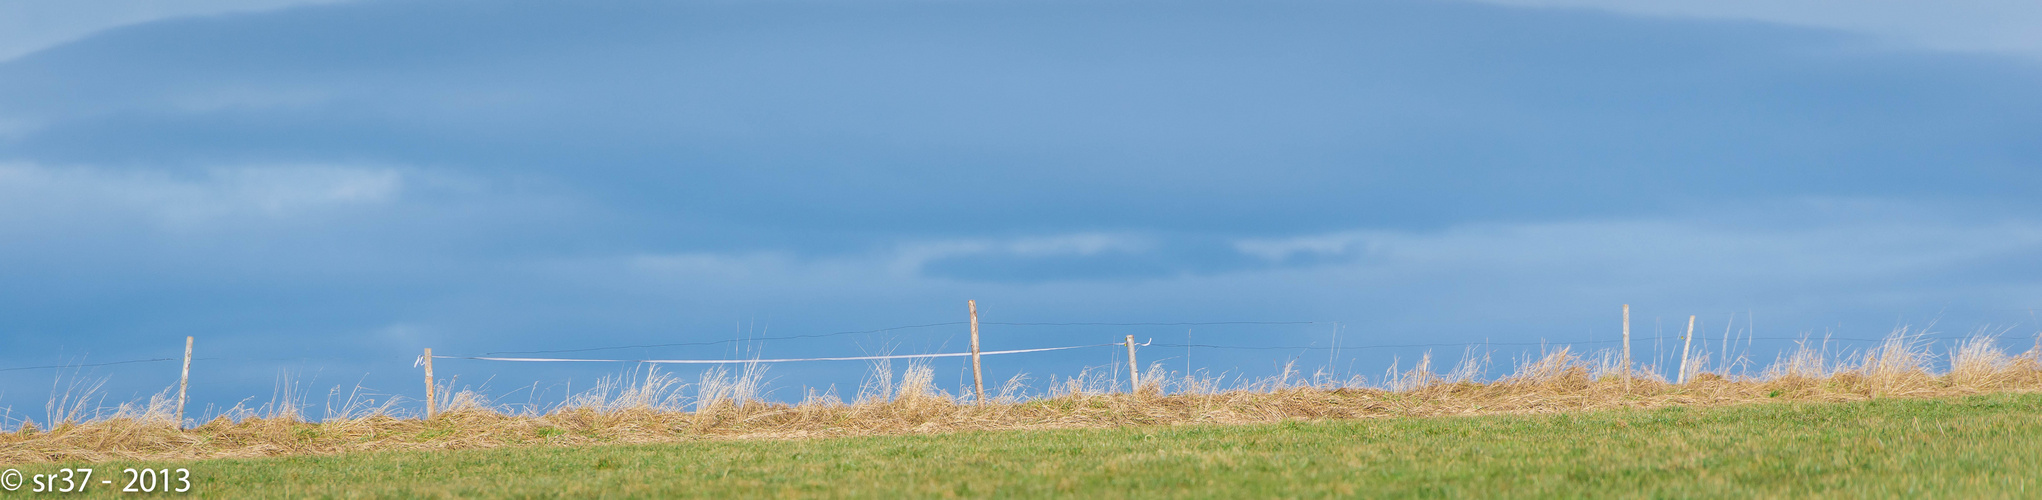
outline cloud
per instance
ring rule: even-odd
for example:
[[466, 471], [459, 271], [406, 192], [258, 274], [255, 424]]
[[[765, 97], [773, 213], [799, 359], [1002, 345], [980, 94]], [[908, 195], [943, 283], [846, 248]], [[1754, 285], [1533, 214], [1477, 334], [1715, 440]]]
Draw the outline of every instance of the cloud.
[[1371, 242], [1371, 232], [1337, 232], [1336, 233], [1282, 238], [1249, 238], [1234, 242], [1234, 247], [1242, 253], [1272, 262], [1284, 262], [1299, 258], [1318, 258], [1353, 255], [1363, 251], [1360, 247], [1365, 247]]
[[[1832, 297], [1826, 308], [1865, 306], [1852, 301], [1908, 292], [1921, 300], [1953, 292], [2007, 306], [2041, 300], [2042, 278], [2026, 266], [2003, 266], [2016, 256], [2042, 255], [2042, 220], [2015, 218], [1980, 219], [1941, 207], [1889, 200], [1811, 198], [1792, 202], [1714, 206], [1673, 216], [1513, 223], [1476, 223], [1429, 231], [1359, 229], [1276, 238], [1233, 239], [1234, 258], [1264, 261], [1200, 271], [1195, 265], [1127, 281], [1126, 268], [1163, 264], [1205, 242], [1091, 233], [963, 242], [919, 242], [862, 254], [807, 258], [786, 254], [692, 254], [632, 257], [633, 268], [659, 271], [660, 280], [696, 283], [710, 290], [748, 289], [767, 297], [779, 286], [849, 296], [883, 291], [952, 288], [958, 278], [984, 278], [975, 288], [1027, 287], [1048, 290], [1119, 290], [1172, 289], [1213, 299], [1285, 287], [1278, 297], [1363, 296], [1416, 307], [1452, 309], [1451, 296], [1481, 294], [1520, 303], [1509, 308], [1557, 307], [1587, 294], [1609, 301], [1628, 293], [1658, 301], [1699, 302], [1718, 308], [1808, 297]], [[1981, 294], [1998, 286], [1970, 290], [1954, 283], [1916, 290], [1915, 285], [1979, 266], [1998, 266], [2004, 282], [2029, 288], [2027, 293], [1994, 298]], [[1097, 275], [981, 270], [960, 275], [962, 263], [1048, 266], [1088, 258], [1124, 265]], [[1298, 300], [1317, 313], [1341, 314], [1339, 301]]]
[[70, 0], [54, 2], [34, 0], [0, 0], [0, 62], [112, 28], [183, 17], [256, 12], [293, 6], [332, 3], [347, 0]]
[[186, 228], [232, 218], [284, 219], [334, 209], [381, 205], [395, 201], [404, 189], [404, 175], [395, 168], [334, 165], [255, 165], [208, 168], [195, 175], [129, 170], [112, 170], [83, 167], [54, 167], [16, 163], [0, 165], [0, 205], [13, 225], [44, 223], [88, 217], [138, 217], [155, 222], [160, 229]]
[[2042, 24], [2042, 4], [2018, 0], [1952, 0], [1928, 2], [1895, 0], [1479, 0], [1488, 3], [1518, 6], [1592, 8], [1639, 15], [1757, 21], [1851, 31], [1883, 37], [1900, 43], [1949, 50], [2006, 52], [2028, 56], [2042, 56], [2042, 33], [2033, 27]]

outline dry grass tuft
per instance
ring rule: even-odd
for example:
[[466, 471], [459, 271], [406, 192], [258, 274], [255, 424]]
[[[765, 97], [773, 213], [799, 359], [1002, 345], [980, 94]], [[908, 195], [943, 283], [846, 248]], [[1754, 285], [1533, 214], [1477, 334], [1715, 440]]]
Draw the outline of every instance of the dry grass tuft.
[[[657, 369], [611, 377], [549, 409], [496, 405], [478, 393], [446, 387], [442, 413], [426, 419], [404, 414], [396, 397], [376, 401], [353, 391], [319, 423], [305, 420], [287, 383], [272, 402], [253, 409], [237, 406], [196, 427], [179, 430], [167, 392], [141, 402], [99, 410], [92, 390], [65, 393], [48, 404], [48, 430], [25, 421], [14, 433], [0, 433], [0, 464], [65, 461], [170, 460], [341, 453], [371, 450], [428, 450], [540, 445], [567, 446], [722, 439], [771, 439], [988, 430], [1269, 422], [1282, 420], [1559, 412], [1597, 409], [1735, 405], [1778, 400], [1845, 401], [1885, 397], [1934, 397], [2042, 389], [2042, 345], [2015, 356], [1999, 349], [1995, 338], [1981, 333], [1959, 343], [1946, 355], [1948, 370], [1935, 373], [1929, 345], [1903, 329], [1872, 350], [1857, 354], [1835, 353], [1805, 342], [1753, 378], [1695, 369], [1686, 384], [1672, 384], [1650, 372], [1636, 372], [1631, 379], [1602, 352], [1583, 357], [1564, 347], [1519, 361], [1511, 373], [1484, 383], [1489, 357], [1470, 352], [1453, 369], [1437, 374], [1428, 353], [1408, 369], [1391, 368], [1379, 384], [1321, 371], [1305, 377], [1288, 365], [1276, 376], [1224, 384], [1224, 377], [1203, 373], [1175, 373], [1153, 364], [1133, 392], [1117, 392], [1112, 372], [1086, 371], [1067, 378], [1050, 377], [1046, 394], [1029, 398], [1025, 375], [1008, 380], [985, 406], [937, 388], [931, 367], [916, 363], [897, 373], [886, 362], [876, 363], [851, 403], [830, 392], [808, 392], [797, 405], [764, 400], [764, 368], [759, 365], [707, 370], [692, 384]], [[72, 386], [94, 390], [92, 382]]]

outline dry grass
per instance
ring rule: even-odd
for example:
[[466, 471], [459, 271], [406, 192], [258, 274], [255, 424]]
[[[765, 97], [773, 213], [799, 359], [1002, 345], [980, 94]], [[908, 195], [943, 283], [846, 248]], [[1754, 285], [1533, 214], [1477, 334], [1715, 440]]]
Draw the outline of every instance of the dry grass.
[[1867, 353], [1832, 355], [1807, 344], [1784, 355], [1755, 378], [1695, 370], [1688, 383], [1676, 385], [1641, 371], [1628, 380], [1603, 352], [1584, 357], [1564, 348], [1519, 361], [1512, 374], [1484, 383], [1489, 357], [1471, 353], [1455, 368], [1437, 374], [1428, 355], [1409, 369], [1394, 368], [1378, 383], [1320, 372], [1307, 377], [1288, 368], [1270, 378], [1228, 384], [1210, 375], [1174, 373], [1153, 365], [1133, 392], [1115, 392], [1110, 373], [1088, 372], [1061, 379], [1051, 376], [1046, 394], [1026, 398], [1024, 376], [1007, 381], [983, 407], [935, 388], [929, 366], [911, 365], [897, 375], [890, 365], [878, 365], [849, 403], [832, 393], [809, 393], [798, 405], [761, 401], [763, 370], [757, 366], [705, 372], [693, 385], [656, 369], [610, 378], [552, 408], [496, 406], [474, 392], [448, 390], [442, 413], [425, 420], [405, 414], [394, 397], [379, 404], [353, 393], [320, 423], [304, 420], [290, 396], [253, 410], [239, 407], [190, 430], [179, 430], [167, 398], [88, 412], [89, 391], [52, 400], [49, 421], [63, 422], [46, 431], [26, 424], [17, 432], [0, 434], [0, 464], [66, 461], [169, 460], [344, 453], [353, 451], [463, 449], [537, 445], [570, 446], [615, 443], [651, 443], [715, 439], [774, 439], [1006, 429], [1092, 428], [1137, 425], [1257, 423], [1288, 420], [1563, 412], [1598, 409], [1736, 405], [1770, 401], [1848, 401], [1887, 397], [1917, 398], [2042, 390], [2042, 347], [2013, 356], [1997, 348], [1993, 338], [1982, 335], [1960, 342], [1943, 357], [1947, 370], [1933, 370], [1936, 358], [1920, 338], [1897, 334]]

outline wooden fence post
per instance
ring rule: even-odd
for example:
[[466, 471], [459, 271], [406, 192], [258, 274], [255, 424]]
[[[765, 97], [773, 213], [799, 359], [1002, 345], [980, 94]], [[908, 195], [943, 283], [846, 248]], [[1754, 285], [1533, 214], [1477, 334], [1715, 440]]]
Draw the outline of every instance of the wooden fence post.
[[1622, 351], [1623, 375], [1625, 379], [1626, 390], [1629, 390], [1632, 373], [1631, 359], [1630, 324], [1630, 313], [1628, 304], [1624, 304], [1623, 308]]
[[183, 359], [178, 395], [178, 407], [176, 413], [177, 427], [183, 429], [185, 409], [186, 407], [189, 372], [191, 362], [193, 345], [193, 336], [187, 336]]
[[431, 348], [425, 348], [423, 356], [424, 377], [424, 381], [426, 385], [426, 417], [431, 418], [436, 412], [436, 386], [433, 371], [433, 357]]
[[1139, 392], [1139, 375], [1137, 367], [1135, 346], [1132, 334], [1125, 336], [1125, 341], [1128, 352], [1128, 360], [1130, 371], [1131, 393]]
[[1691, 314], [1686, 333], [1683, 337], [1684, 344], [1680, 364], [1680, 372], [1677, 378], [1677, 384], [1684, 384], [1686, 375], [1688, 374], [1688, 364], [1692, 342], [1692, 338], [1696, 317]]
[[976, 403], [982, 407], [986, 402], [986, 395], [984, 386], [980, 356], [979, 323], [976, 309], [975, 300], [968, 300], [968, 306], [970, 314], [970, 348], [974, 381], [976, 390]]

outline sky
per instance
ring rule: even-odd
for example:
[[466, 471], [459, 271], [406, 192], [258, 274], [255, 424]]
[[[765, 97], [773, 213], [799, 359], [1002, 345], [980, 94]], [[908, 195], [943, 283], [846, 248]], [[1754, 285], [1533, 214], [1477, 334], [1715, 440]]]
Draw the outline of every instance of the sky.
[[[176, 384], [176, 362], [96, 364], [179, 357], [185, 335], [195, 337], [192, 413], [270, 401], [290, 388], [314, 411], [350, 391], [418, 397], [420, 349], [455, 355], [667, 344], [705, 344], [543, 354], [596, 359], [728, 359], [958, 352], [966, 347], [966, 300], [979, 301], [987, 351], [1146, 341], [1142, 362], [1233, 376], [1265, 377], [1287, 364], [1371, 377], [1431, 353], [1443, 363], [1486, 352], [1498, 376], [1542, 342], [1609, 348], [1630, 303], [1637, 355], [1665, 374], [1687, 316], [1696, 314], [1715, 360], [1726, 347], [1763, 365], [1794, 338], [1879, 338], [1901, 326], [1948, 336], [1999, 333], [2010, 350], [2026, 349], [2042, 321], [2042, 36], [2032, 2], [1650, 1], [923, 1], [117, 1], [0, 3], [0, 370], [0, 423], [45, 418], [47, 401], [98, 380], [110, 405]], [[509, 402], [547, 401], [636, 365], [438, 360], [437, 374]], [[1093, 348], [987, 358], [989, 380], [1025, 374], [1036, 384], [1125, 362], [1123, 350]], [[773, 399], [798, 400], [809, 388], [854, 393], [865, 363], [819, 362], [772, 365]], [[967, 366], [953, 357], [932, 364], [945, 391], [969, 385]]]

